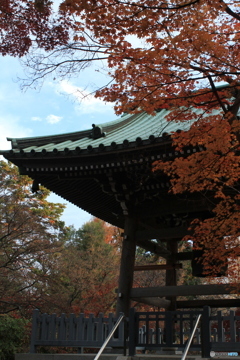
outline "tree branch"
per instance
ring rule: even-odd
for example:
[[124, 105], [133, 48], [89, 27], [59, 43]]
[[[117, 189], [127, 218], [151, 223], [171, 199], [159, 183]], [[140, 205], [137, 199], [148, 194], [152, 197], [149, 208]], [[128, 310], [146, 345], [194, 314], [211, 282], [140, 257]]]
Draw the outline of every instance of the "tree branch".
[[208, 77], [212, 90], [214, 94], [222, 109], [224, 113], [227, 113], [227, 110], [222, 102], [220, 98], [217, 90], [211, 76], [210, 75], [206, 76]]

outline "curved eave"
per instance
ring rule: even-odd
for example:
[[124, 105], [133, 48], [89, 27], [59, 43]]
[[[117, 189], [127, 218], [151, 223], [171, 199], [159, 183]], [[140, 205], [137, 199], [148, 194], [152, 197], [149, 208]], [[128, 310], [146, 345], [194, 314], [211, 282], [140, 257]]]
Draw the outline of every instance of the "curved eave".
[[57, 135], [41, 137], [16, 139], [8, 138], [12, 143], [12, 154], [19, 153], [33, 155], [50, 155], [60, 153], [63, 155], [70, 152], [74, 155], [83, 152], [86, 154], [92, 151], [98, 152], [105, 151], [112, 151], [128, 149], [132, 149], [136, 147], [148, 146], [156, 142], [164, 142], [167, 138], [166, 134], [171, 134], [176, 131], [189, 129], [191, 122], [182, 123], [174, 122], [167, 122], [167, 115], [171, 112], [163, 109], [154, 116], [149, 115], [145, 113], [129, 115], [126, 115], [121, 118], [109, 123], [101, 125], [101, 135], [97, 138], [93, 136], [93, 129], [79, 132]]
[[[33, 146], [41, 146], [46, 145], [50, 143], [58, 144], [63, 142], [67, 140], [73, 141], [85, 139], [91, 137], [92, 128], [87, 130], [75, 132], [60, 134], [44, 136], [31, 137], [21, 138], [12, 138], [8, 137], [7, 140], [12, 142], [12, 149], [22, 149]], [[131, 121], [133, 116], [128, 114], [116, 120], [106, 123], [98, 125], [103, 127], [106, 132], [114, 131], [120, 127], [124, 126], [126, 123]]]
[[97, 147], [90, 144], [86, 148], [82, 148], [79, 146], [69, 148], [67, 145], [63, 148], [59, 149], [53, 146], [50, 148], [46, 146], [41, 149], [38, 146], [38, 149], [29, 149], [14, 150], [14, 149], [2, 151], [1, 152], [2, 155], [10, 160], [10, 159], [29, 158], [52, 158], [87, 157], [107, 154], [109, 155], [117, 153], [131, 152], [138, 151], [141, 149], [157, 148], [171, 144], [171, 136], [167, 135], [157, 138], [151, 134], [147, 140], [143, 140], [139, 137], [134, 141], [130, 142], [126, 139], [123, 143], [118, 143], [114, 141], [109, 145], [105, 145], [101, 142]]

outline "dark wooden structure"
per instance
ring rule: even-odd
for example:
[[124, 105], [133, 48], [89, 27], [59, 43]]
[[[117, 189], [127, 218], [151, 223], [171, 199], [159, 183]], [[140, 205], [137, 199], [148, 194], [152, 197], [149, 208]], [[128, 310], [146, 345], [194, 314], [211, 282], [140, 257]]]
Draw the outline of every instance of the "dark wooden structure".
[[[38, 310], [34, 310], [33, 314], [32, 325], [30, 352], [33, 353], [37, 352], [37, 347], [41, 346], [68, 347], [78, 348], [78, 352], [83, 352], [84, 348], [100, 348], [114, 326], [117, 320], [116, 316], [111, 313], [106, 317], [101, 314], [97, 317], [92, 314], [85, 316], [81, 313], [78, 317], [71, 313], [68, 318], [64, 313], [60, 316], [56, 316], [56, 314], [41, 314]], [[124, 322], [122, 321], [119, 326], [117, 331], [108, 343], [108, 347], [117, 348], [123, 348], [124, 344]]]
[[[12, 149], [7, 151], [1, 151], [4, 157], [18, 166], [21, 174], [28, 175], [33, 179], [33, 191], [37, 191], [40, 184], [93, 215], [104, 220], [109, 223], [124, 229], [120, 275], [118, 293], [117, 312], [128, 314], [132, 298], [145, 302], [151, 302], [155, 297], [155, 302], [158, 306], [173, 310], [186, 307], [200, 307], [204, 305], [204, 301], [192, 302], [177, 301], [179, 295], [207, 294], [211, 295], [229, 293], [229, 289], [220, 286], [191, 288], [177, 286], [177, 273], [182, 261], [191, 260], [193, 256], [192, 252], [184, 253], [178, 253], [178, 241], [187, 234], [190, 222], [197, 217], [204, 219], [212, 216], [213, 199], [199, 193], [176, 195], [169, 193], [170, 185], [169, 179], [163, 174], [152, 172], [152, 165], [154, 161], [172, 159], [178, 156], [187, 156], [192, 153], [201, 150], [201, 148], [187, 148], [180, 153], [172, 147], [170, 133], [179, 129], [189, 128], [190, 124], [168, 123], [165, 118], [169, 111], [164, 109], [153, 116], [145, 114], [126, 115], [112, 122], [97, 126], [93, 125], [92, 129], [84, 131], [59, 135], [17, 139], [11, 139]], [[165, 268], [160, 271], [166, 271], [166, 287], [154, 289], [132, 289], [136, 245], [159, 255], [166, 260]], [[213, 302], [215, 306], [240, 306], [239, 300], [233, 298]]]
[[[194, 327], [197, 316], [201, 314], [201, 320], [197, 328], [191, 345], [190, 350], [201, 351], [203, 358], [210, 358], [210, 351], [217, 351], [224, 352], [227, 356], [230, 352], [234, 357], [240, 350], [240, 316], [233, 311], [224, 314], [219, 310], [216, 315], [212, 315], [209, 307], [205, 306], [203, 310], [193, 311], [136, 312], [134, 308], [130, 308], [130, 317], [125, 319], [127, 326], [121, 321], [118, 330], [113, 335], [108, 344], [108, 348], [114, 353], [116, 348], [128, 348], [131, 356], [135, 355], [136, 349], [147, 350], [156, 350], [174, 348], [180, 350], [184, 350], [187, 341], [191, 334]], [[31, 342], [30, 352], [34, 354], [39, 346], [75, 347], [82, 353], [84, 348], [88, 348], [88, 352], [92, 348], [100, 348], [118, 319], [112, 314], [105, 318], [101, 313], [97, 318], [92, 315], [85, 317], [82, 313], [78, 316], [71, 314], [68, 318], [64, 313], [58, 318], [55, 313], [51, 315], [45, 314], [40, 314], [38, 310], [35, 310], [33, 316]], [[129, 337], [124, 330], [129, 327]]]

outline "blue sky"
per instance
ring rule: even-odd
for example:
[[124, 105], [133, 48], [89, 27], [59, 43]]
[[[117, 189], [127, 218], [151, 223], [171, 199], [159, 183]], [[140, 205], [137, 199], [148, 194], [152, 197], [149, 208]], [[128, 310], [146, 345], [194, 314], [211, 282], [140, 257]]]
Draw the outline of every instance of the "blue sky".
[[[60, 82], [47, 79], [40, 90], [29, 89], [24, 92], [20, 91], [20, 84], [16, 79], [24, 77], [23, 70], [18, 59], [9, 57], [0, 57], [0, 66], [1, 70], [0, 81], [0, 149], [10, 149], [11, 145], [6, 139], [6, 137], [30, 137], [55, 134], [90, 129], [93, 123], [103, 123], [116, 119], [113, 109], [113, 105], [94, 98], [91, 94], [80, 101], [81, 95], [86, 95], [106, 82], [106, 78], [91, 67], [88, 68], [76, 78], [69, 81], [64, 80]], [[77, 228], [90, 219], [90, 215], [68, 202], [67, 207], [62, 218], [68, 226], [72, 224]], [[49, 200], [55, 202], [61, 202], [66, 203], [66, 201], [57, 196], [52, 194]]]

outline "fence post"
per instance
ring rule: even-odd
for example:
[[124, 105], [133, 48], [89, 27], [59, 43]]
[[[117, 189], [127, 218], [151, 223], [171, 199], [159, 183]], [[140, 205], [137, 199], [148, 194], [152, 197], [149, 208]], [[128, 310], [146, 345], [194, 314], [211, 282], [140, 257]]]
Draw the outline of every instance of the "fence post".
[[76, 318], [75, 314], [71, 313], [73, 314], [70, 314], [70, 316], [68, 320], [69, 325], [68, 332], [68, 340], [74, 341], [76, 338]]
[[166, 346], [168, 347], [172, 347], [173, 345], [173, 313], [170, 311], [166, 311], [165, 322], [165, 336]]
[[136, 325], [136, 319], [135, 312], [135, 308], [131, 308], [129, 312], [129, 328], [128, 326], [129, 332], [129, 356], [133, 356], [135, 355], [136, 341], [136, 335], [137, 337], [136, 331], [138, 327]]
[[125, 316], [123, 320], [124, 322], [124, 356], [127, 356], [127, 346], [128, 330], [128, 325], [129, 325]]
[[58, 339], [59, 341], [63, 341], [66, 340], [66, 315], [63, 313], [62, 312], [60, 319], [59, 318], [60, 322], [59, 327]]
[[40, 340], [50, 340], [48, 339], [49, 329], [49, 315], [45, 313], [43, 314], [41, 314], [41, 327], [40, 336]]
[[235, 311], [231, 310], [229, 315], [230, 325], [230, 341], [232, 342], [236, 342], [236, 326], [235, 315]]
[[87, 335], [87, 340], [93, 342], [94, 326], [94, 314], [89, 314], [88, 320]]
[[105, 339], [104, 334], [104, 318], [103, 313], [99, 313], [97, 320], [96, 318], [97, 324], [97, 331], [96, 338], [98, 342], [103, 343]]
[[204, 305], [203, 310], [201, 325], [201, 342], [202, 354], [202, 358], [210, 358], [211, 345], [210, 338], [210, 307]]
[[33, 312], [32, 325], [31, 340], [30, 349], [30, 353], [34, 353], [36, 352], [36, 348], [35, 343], [37, 337], [38, 327], [39, 310], [35, 309]]
[[57, 334], [56, 325], [57, 327], [56, 322], [56, 314], [52, 314], [50, 317], [49, 330], [49, 340], [53, 341], [56, 340]]
[[79, 341], [87, 340], [84, 338], [86, 338], [85, 333], [85, 322], [86, 318], [85, 318], [83, 313], [81, 313], [77, 318], [77, 328], [76, 339]]

